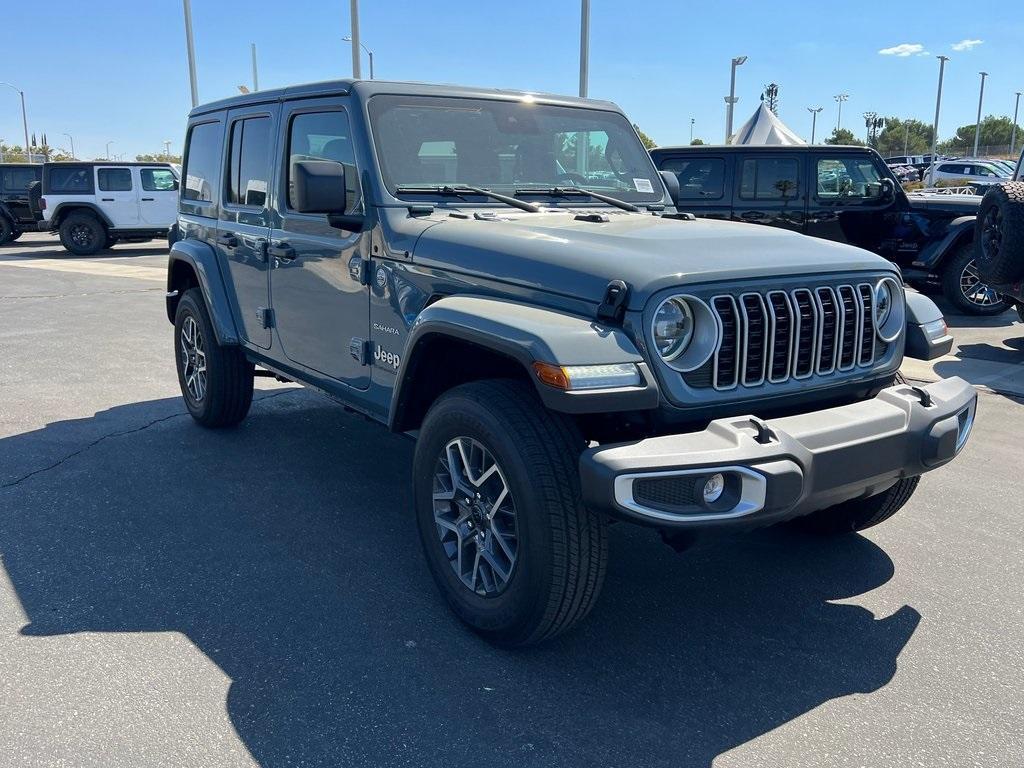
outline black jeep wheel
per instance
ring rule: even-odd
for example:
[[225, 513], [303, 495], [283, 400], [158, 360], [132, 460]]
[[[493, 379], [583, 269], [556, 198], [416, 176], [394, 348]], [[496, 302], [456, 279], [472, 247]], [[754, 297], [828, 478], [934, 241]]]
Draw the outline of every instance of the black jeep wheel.
[[14, 228], [9, 220], [4, 216], [0, 214], [0, 245], [5, 245], [15, 240], [17, 236]]
[[203, 426], [213, 428], [232, 426], [243, 420], [247, 414], [253, 397], [254, 366], [246, 358], [240, 347], [222, 346], [216, 340], [201, 291], [196, 287], [185, 292], [177, 307], [174, 331], [175, 354], [179, 383], [185, 403], [192, 417]]
[[566, 631], [588, 615], [602, 587], [607, 561], [607, 522], [583, 507], [577, 464], [584, 442], [572, 421], [545, 410], [528, 384], [508, 379], [467, 383], [448, 392], [431, 407], [419, 433], [413, 467], [414, 496], [418, 527], [430, 572], [455, 615], [487, 639], [505, 647], [535, 644]]
[[1024, 277], [1024, 182], [1009, 182], [1004, 184], [994, 185], [985, 193], [975, 225], [976, 258], [980, 273], [985, 280], [995, 283], [1010, 283]]
[[966, 314], [985, 316], [999, 314], [1008, 308], [1008, 302], [993, 289], [981, 280], [975, 260], [974, 243], [966, 243], [958, 248], [949, 258], [943, 266], [942, 280], [943, 294], [956, 308]]
[[118, 238], [111, 236], [108, 234], [105, 240], [104, 249], [110, 249], [118, 242]]
[[91, 255], [96, 253], [104, 247], [108, 236], [105, 226], [93, 214], [74, 212], [64, 218], [59, 227], [59, 233], [61, 244], [70, 252], [76, 255]]

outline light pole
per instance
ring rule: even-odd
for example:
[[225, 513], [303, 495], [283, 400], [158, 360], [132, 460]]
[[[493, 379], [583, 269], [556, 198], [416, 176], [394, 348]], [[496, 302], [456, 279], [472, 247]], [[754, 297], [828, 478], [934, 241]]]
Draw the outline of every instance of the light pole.
[[169, 150], [170, 148], [171, 140], [164, 140], [163, 144], [164, 144], [165, 151], [164, 155], [167, 162], [171, 161], [170, 160], [170, 154]]
[[840, 130], [841, 126], [841, 120], [842, 104], [849, 99], [849, 94], [841, 93], [834, 96], [834, 100], [838, 103], [838, 109], [836, 131]]
[[929, 179], [929, 184], [934, 184], [934, 169], [937, 163], [937, 146], [938, 126], [940, 111], [943, 80], [945, 63], [949, 60], [949, 56], [939, 55], [940, 66], [938, 82], [937, 93], [935, 116], [933, 124], [933, 137], [931, 149], [931, 163], [929, 167], [930, 174]]
[[819, 106], [813, 108], [808, 106], [807, 109], [812, 115], [812, 129], [811, 142], [812, 146], [815, 142], [816, 126], [816, 120], [817, 116], [823, 109], [823, 107]]
[[1022, 92], [1016, 92], [1015, 95], [1016, 96], [1014, 113], [1013, 125], [1011, 133], [1011, 142], [1010, 153], [1011, 155], [1015, 154], [1015, 144], [1019, 103]]
[[[361, 43], [359, 44], [360, 48], [367, 53], [369, 61], [369, 76], [372, 81], [374, 78], [374, 59], [373, 52], [368, 47]], [[352, 39], [351, 36], [346, 36], [341, 39], [346, 42], [352, 43]]]
[[110, 154], [110, 145], [115, 142], [112, 140], [106, 143], [106, 158], [108, 161], [111, 159]]
[[905, 134], [905, 138], [904, 155], [907, 156], [909, 155], [909, 142], [910, 124], [909, 119], [906, 121]]
[[579, 96], [583, 98], [587, 97], [588, 91], [589, 65], [589, 38], [590, 16], [590, 0], [581, 0], [580, 35], [579, 78]]
[[186, 39], [187, 54], [190, 83], [192, 108], [195, 108], [198, 104], [198, 93], [196, 73], [195, 56], [192, 24], [191, 7], [191, 0], [183, 0], [184, 19]]
[[350, 0], [350, 18], [351, 34], [348, 41], [351, 43], [352, 55], [352, 73], [353, 79], [361, 79], [361, 46], [359, 34], [358, 0]]
[[26, 113], [24, 92], [12, 84], [0, 81], [0, 85], [4, 85], [11, 88], [17, 92], [20, 96], [23, 121], [23, 125], [26, 157], [28, 162], [32, 163], [32, 158], [29, 143], [29, 135], [27, 125], [27, 118]]
[[73, 137], [67, 133], [63, 133], [63, 135], [69, 138], [72, 160], [76, 159], [76, 155], [75, 153]]
[[253, 92], [259, 91], [258, 78], [256, 44], [251, 42], [251, 60], [253, 84]]
[[690, 123], [690, 143], [692, 146], [693, 138], [694, 126], [695, 122], [695, 118], [691, 118]]
[[729, 96], [725, 99], [727, 106], [726, 129], [726, 136], [725, 143], [728, 144], [733, 132], [733, 122], [734, 106], [738, 100], [735, 94], [736, 68], [742, 65], [747, 61], [748, 57], [744, 55], [732, 58], [731, 62], [730, 83], [730, 91]]
[[982, 108], [985, 82], [988, 72], [980, 71], [981, 79], [976, 126], [973, 156], [978, 157], [980, 134], [980, 130], [982, 115]]

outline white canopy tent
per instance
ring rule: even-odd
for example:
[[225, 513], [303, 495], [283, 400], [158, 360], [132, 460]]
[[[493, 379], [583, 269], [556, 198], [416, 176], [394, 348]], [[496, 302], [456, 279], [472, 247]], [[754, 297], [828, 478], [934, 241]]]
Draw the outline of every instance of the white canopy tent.
[[801, 145], [807, 143], [792, 131], [762, 102], [750, 119], [730, 138], [728, 143], [732, 145]]

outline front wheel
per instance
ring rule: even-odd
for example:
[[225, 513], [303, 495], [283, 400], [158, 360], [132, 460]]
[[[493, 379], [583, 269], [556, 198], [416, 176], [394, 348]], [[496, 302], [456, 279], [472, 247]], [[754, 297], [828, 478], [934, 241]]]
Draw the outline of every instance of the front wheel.
[[419, 433], [413, 467], [414, 495], [418, 527], [430, 572], [453, 612], [474, 630], [499, 646], [521, 646], [537, 643], [569, 630], [589, 613], [602, 587], [607, 561], [607, 522], [582, 506], [577, 460], [585, 444], [571, 420], [545, 410], [528, 384], [509, 380], [471, 382], [447, 392], [430, 408]]
[[944, 295], [957, 309], [967, 314], [985, 316], [999, 314], [1008, 309], [1008, 303], [993, 289], [981, 280], [975, 260], [974, 246], [971, 242], [960, 247], [949, 259], [943, 267], [942, 286]]
[[12, 225], [4, 216], [0, 215], [0, 245], [4, 245], [11, 242], [16, 239], [15, 230]]
[[108, 235], [105, 226], [94, 215], [87, 213], [70, 213], [61, 223], [59, 229], [60, 240], [65, 249], [76, 255], [85, 256], [92, 255], [102, 250], [105, 245]]

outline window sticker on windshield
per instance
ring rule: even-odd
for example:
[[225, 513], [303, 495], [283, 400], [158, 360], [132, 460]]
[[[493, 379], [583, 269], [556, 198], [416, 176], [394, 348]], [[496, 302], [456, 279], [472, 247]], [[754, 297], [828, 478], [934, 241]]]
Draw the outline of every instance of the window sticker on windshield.
[[654, 191], [653, 186], [650, 180], [645, 178], [634, 178], [633, 181], [636, 191], [646, 193], [653, 193]]

